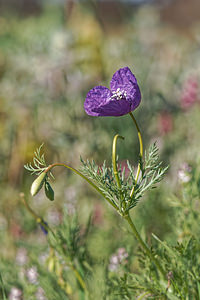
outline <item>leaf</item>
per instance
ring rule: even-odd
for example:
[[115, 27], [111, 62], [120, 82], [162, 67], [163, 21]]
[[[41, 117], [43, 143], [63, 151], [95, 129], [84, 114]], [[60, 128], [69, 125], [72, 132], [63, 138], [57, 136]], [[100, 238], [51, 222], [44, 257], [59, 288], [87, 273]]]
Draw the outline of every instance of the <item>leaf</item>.
[[45, 193], [47, 198], [52, 201], [54, 200], [54, 191], [51, 186], [49, 182], [47, 181], [45, 181]]

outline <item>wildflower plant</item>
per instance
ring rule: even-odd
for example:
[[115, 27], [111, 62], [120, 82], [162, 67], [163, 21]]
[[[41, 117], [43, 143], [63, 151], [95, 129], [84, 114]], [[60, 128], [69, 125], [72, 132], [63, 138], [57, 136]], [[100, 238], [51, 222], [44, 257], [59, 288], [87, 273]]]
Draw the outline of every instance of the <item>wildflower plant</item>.
[[[141, 93], [136, 78], [127, 66], [118, 70], [113, 76], [110, 85], [110, 89], [102, 86], [95, 87], [88, 92], [84, 105], [85, 110], [88, 115], [95, 116], [113, 116], [117, 117], [129, 114], [132, 122], [136, 128], [138, 136], [140, 149], [137, 169], [135, 169], [131, 163], [127, 161], [129, 172], [128, 176], [125, 176], [125, 169], [120, 163], [117, 154], [117, 144], [118, 140], [124, 140], [123, 136], [116, 134], [113, 140], [112, 149], [112, 165], [107, 167], [106, 160], [100, 168], [94, 161], [86, 160], [85, 162], [81, 157], [81, 168], [78, 170], [64, 163], [54, 163], [47, 166], [42, 149], [42, 145], [34, 152], [33, 164], [28, 164], [24, 167], [33, 174], [38, 175], [33, 183], [31, 189], [32, 196], [35, 196], [44, 186], [46, 197], [53, 201], [54, 197], [54, 192], [50, 184], [50, 180], [53, 168], [60, 166], [64, 167], [72, 171], [78, 175], [91, 185], [129, 225], [132, 232], [151, 262], [156, 268], [163, 279], [167, 282], [167, 272], [163, 267], [156, 256], [142, 239], [133, 222], [130, 215], [130, 210], [135, 207], [146, 191], [156, 187], [156, 184], [162, 180], [168, 168], [162, 166], [162, 162], [159, 161], [158, 149], [155, 143], [144, 153], [141, 133], [137, 122], [132, 112], [137, 108], [141, 101]], [[75, 246], [77, 243], [64, 236], [61, 232], [56, 235], [49, 227], [47, 223], [32, 210], [26, 201], [23, 201], [27, 208], [39, 224], [45, 233], [50, 233], [51, 239], [51, 244], [62, 257], [74, 273], [83, 291], [87, 294], [87, 287], [80, 270], [83, 270], [80, 260], [78, 270], [74, 263], [76, 256]], [[67, 249], [68, 256], [64, 255], [66, 249], [66, 245], [71, 245], [73, 250]], [[77, 232], [71, 232], [69, 236], [74, 236], [76, 241], [77, 236]]]

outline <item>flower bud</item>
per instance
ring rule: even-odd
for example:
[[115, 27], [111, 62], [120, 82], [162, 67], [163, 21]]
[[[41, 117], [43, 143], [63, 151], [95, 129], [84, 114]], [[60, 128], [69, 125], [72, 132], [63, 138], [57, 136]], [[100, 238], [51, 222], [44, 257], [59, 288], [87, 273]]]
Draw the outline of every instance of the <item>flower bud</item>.
[[45, 183], [45, 193], [47, 198], [52, 201], [54, 200], [54, 192], [51, 186], [47, 180]]
[[47, 173], [46, 172], [42, 172], [34, 181], [32, 184], [30, 192], [32, 196], [34, 196], [39, 192], [42, 187], [47, 176]]

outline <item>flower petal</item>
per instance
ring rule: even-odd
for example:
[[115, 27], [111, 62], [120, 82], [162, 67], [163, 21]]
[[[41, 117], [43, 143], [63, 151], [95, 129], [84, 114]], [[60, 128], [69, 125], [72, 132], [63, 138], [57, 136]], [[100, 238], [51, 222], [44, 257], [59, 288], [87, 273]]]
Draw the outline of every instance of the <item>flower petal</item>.
[[116, 92], [118, 88], [119, 90], [120, 88], [121, 92], [126, 92], [126, 98], [131, 104], [131, 111], [135, 109], [140, 103], [141, 99], [141, 95], [140, 90], [135, 77], [131, 71], [128, 67], [124, 67], [115, 72], [110, 83], [111, 91], [114, 92]]
[[98, 108], [101, 106], [106, 104], [110, 99], [112, 94], [110, 90], [107, 88], [103, 86], [97, 86], [95, 87], [89, 91], [86, 97], [86, 99], [84, 103], [84, 108], [87, 114], [93, 116], [100, 116], [102, 115], [98, 112]]
[[104, 104], [99, 106], [99, 107], [94, 109], [94, 110], [97, 114], [95, 115], [102, 116], [121, 116], [131, 112], [131, 103], [125, 99], [117, 100], [113, 100], [111, 99], [110, 101]]
[[135, 77], [131, 71], [128, 67], [125, 67], [120, 69], [114, 73], [112, 79], [110, 83], [111, 91], [113, 92], [117, 90], [119, 88], [126, 91], [133, 88], [133, 86], [137, 85], [137, 81]]

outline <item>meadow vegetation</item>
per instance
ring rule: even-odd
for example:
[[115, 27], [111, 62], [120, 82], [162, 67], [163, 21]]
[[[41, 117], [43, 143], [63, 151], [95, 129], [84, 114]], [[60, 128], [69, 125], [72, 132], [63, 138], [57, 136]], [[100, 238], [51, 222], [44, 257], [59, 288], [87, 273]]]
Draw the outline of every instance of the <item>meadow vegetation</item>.
[[[13, 13], [1, 13], [0, 18], [0, 187], [1, 192], [0, 207], [0, 299], [20, 300], [103, 299], [171, 299], [200, 299], [200, 227], [200, 135], [200, 96], [199, 23], [190, 28], [190, 34], [179, 31], [160, 21], [158, 7], [148, 5], [140, 6], [117, 24], [105, 26], [97, 16], [95, 8], [76, 1], [72, 10], [57, 5], [45, 6], [38, 15], [20, 16]], [[138, 136], [129, 115], [118, 117], [91, 117], [86, 114], [83, 106], [88, 91], [96, 85], [108, 86], [113, 73], [127, 65], [136, 76], [142, 95], [141, 103], [133, 114], [140, 128], [146, 153], [153, 151], [150, 147], [156, 143], [162, 167], [169, 167], [162, 181], [156, 188], [140, 194], [141, 190], [135, 188], [139, 195], [131, 207], [130, 215], [141, 237], [164, 272], [164, 277], [155, 263], [133, 235], [122, 209], [116, 210], [82, 178], [63, 168], [55, 168], [49, 178], [54, 196], [47, 182], [46, 193], [42, 188], [33, 198], [30, 193], [31, 185], [39, 173], [31, 175], [23, 166], [33, 161], [34, 153], [44, 142], [39, 157], [44, 153], [47, 166], [59, 162], [84, 171], [84, 175], [100, 184], [100, 188], [104, 196], [112, 190], [111, 195], [119, 193], [113, 169], [108, 169], [112, 164], [112, 140], [117, 133], [126, 139], [118, 141], [116, 157], [122, 185], [123, 179], [135, 172], [140, 161]], [[103, 188], [107, 179], [110, 185], [107, 191]], [[151, 170], [155, 170], [156, 165], [151, 163]]]

